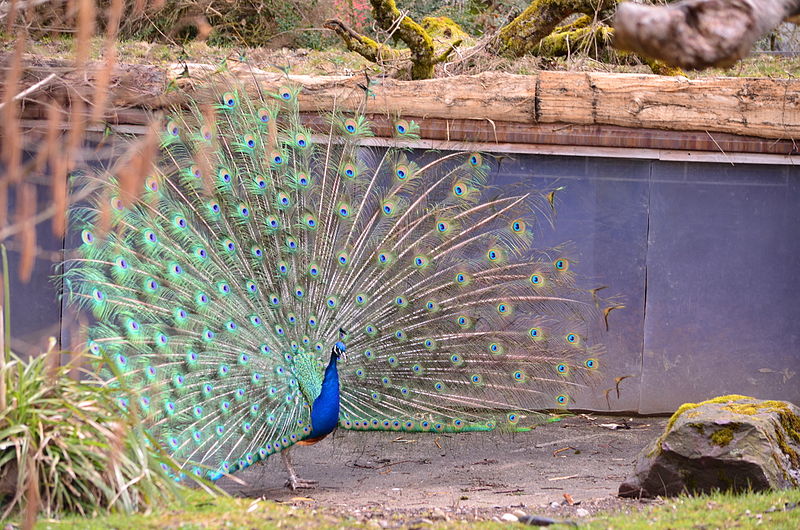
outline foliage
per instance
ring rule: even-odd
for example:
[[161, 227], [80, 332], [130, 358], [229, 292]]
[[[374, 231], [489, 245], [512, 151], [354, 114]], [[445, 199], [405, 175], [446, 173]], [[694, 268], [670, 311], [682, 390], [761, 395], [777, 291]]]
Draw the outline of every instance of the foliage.
[[0, 372], [6, 391], [4, 395], [7, 405], [0, 413], [0, 504], [3, 518], [18, 508], [26, 507], [35, 512], [36, 504], [47, 517], [67, 512], [90, 514], [106, 511], [127, 512], [150, 508], [178, 494], [177, 484], [162, 470], [162, 462], [169, 462], [154, 455], [147, 434], [134, 416], [117, 407], [113, 389], [103, 386], [100, 380], [88, 374], [90, 381], [79, 381], [71, 377], [70, 370], [77, 370], [77, 364], [59, 365], [59, 353], [53, 351], [24, 361], [10, 353]]
[[368, 31], [371, 21], [371, 8], [368, 0], [333, 0], [334, 12], [334, 16], [347, 24], [356, 31], [363, 32]]
[[69, 516], [57, 522], [48, 522], [41, 527], [56, 530], [68, 529], [81, 530], [104, 530], [110, 528], [118, 530], [162, 530], [166, 528], [180, 528], [186, 530], [227, 528], [232, 529], [287, 528], [332, 528], [355, 527], [352, 519], [324, 514], [320, 511], [300, 508], [270, 500], [211, 496], [203, 491], [188, 492], [181, 503], [171, 503], [168, 510], [144, 514], [111, 514], [91, 519], [78, 516]]
[[328, 44], [319, 31], [303, 31], [309, 28], [318, 28], [329, 13], [329, 3], [316, 0], [262, 0], [258, 1], [228, 0], [204, 0], [200, 2], [181, 0], [166, 0], [165, 6], [122, 26], [122, 36], [162, 41], [165, 35], [177, 41], [183, 41], [195, 38], [202, 32], [202, 24], [208, 24], [213, 29], [207, 38], [212, 45], [239, 45], [258, 46], [266, 44], [300, 46], [318, 49]]

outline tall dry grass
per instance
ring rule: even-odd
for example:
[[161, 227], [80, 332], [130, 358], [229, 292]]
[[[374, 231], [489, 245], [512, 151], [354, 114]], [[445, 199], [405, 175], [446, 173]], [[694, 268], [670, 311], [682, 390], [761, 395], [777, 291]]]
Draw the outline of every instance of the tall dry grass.
[[[13, 515], [30, 529], [40, 514], [53, 517], [66, 512], [86, 514], [147, 509], [166, 502], [179, 492], [173, 476], [177, 467], [151, 440], [133, 407], [125, 410], [118, 405], [118, 389], [110, 388], [95, 369], [102, 359], [62, 354], [53, 338], [48, 351], [28, 359], [17, 357], [11, 350], [9, 311], [9, 274], [5, 245], [20, 253], [17, 274], [21, 281], [29, 281], [40, 249], [37, 243], [37, 226], [48, 224], [57, 236], [65, 236], [70, 205], [85, 198], [92, 190], [70, 190], [69, 176], [97, 158], [107, 120], [117, 110], [109, 93], [117, 66], [118, 35], [127, 7], [144, 12], [148, 2], [73, 0], [45, 2], [34, 0], [0, 1], [0, 27], [4, 32], [7, 51], [0, 56], [0, 242], [3, 246], [2, 306], [0, 310], [0, 520]], [[152, 134], [128, 144], [127, 153], [116, 153], [114, 171], [133, 194], [140, 189], [158, 145]], [[45, 64], [26, 54], [32, 37], [57, 16], [60, 29], [73, 35], [73, 53], [56, 64]], [[102, 61], [90, 64], [93, 39], [102, 36]], [[40, 109], [34, 120], [29, 119], [32, 108]], [[78, 84], [73, 81], [91, 77], [91, 81]]]
[[[104, 129], [107, 118], [117, 111], [108, 93], [116, 70], [119, 29], [127, 14], [136, 16], [154, 7], [152, 2], [117, 0], [98, 2], [91, 0], [38, 1], [9, 0], [0, 3], [0, 20], [7, 36], [14, 35], [9, 44], [10, 51], [0, 56], [2, 67], [2, 87], [0, 91], [0, 241], [21, 254], [18, 276], [23, 282], [30, 279], [38, 252], [36, 226], [49, 221], [55, 236], [64, 236], [67, 226], [67, 213], [71, 204], [83, 198], [85, 194], [71, 195], [68, 184], [69, 175], [97, 157], [96, 143], [87, 142], [88, 136]], [[25, 54], [32, 35], [47, 28], [73, 34], [73, 54], [55, 65], [45, 64]], [[123, 167], [116, 168], [140, 182], [129, 183], [129, 189], [139, 189], [146, 173], [140, 170], [151, 161], [153, 149], [142, 149], [143, 144], [152, 145], [152, 138], [128, 145], [138, 156], [117, 157], [137, 166], [130, 172]], [[103, 36], [102, 59], [99, 63], [90, 63], [93, 41], [96, 36]], [[25, 116], [33, 107], [44, 110], [33, 122]], [[79, 84], [74, 80], [91, 78], [90, 82]], [[44, 208], [36, 208], [43, 203], [49, 204]], [[49, 197], [38, 197], [45, 192]]]

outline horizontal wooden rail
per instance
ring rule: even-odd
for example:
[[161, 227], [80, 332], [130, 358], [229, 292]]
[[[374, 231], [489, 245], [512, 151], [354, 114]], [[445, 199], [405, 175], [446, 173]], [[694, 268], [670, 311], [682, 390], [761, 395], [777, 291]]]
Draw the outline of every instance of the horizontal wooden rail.
[[[693, 79], [634, 74], [544, 71], [530, 76], [493, 72], [420, 81], [401, 81], [393, 79], [368, 79], [361, 75], [349, 77], [289, 75], [290, 82], [302, 85], [301, 111], [358, 110], [388, 121], [398, 116], [422, 122], [428, 138], [486, 142], [732, 151], [778, 154], [796, 153], [793, 139], [800, 136], [800, 79], [722, 78]], [[143, 125], [157, 112], [200, 95], [197, 90], [207, 78], [216, 75], [213, 66], [197, 64], [159, 66], [122, 64], [115, 69], [110, 85], [110, 108], [104, 119], [115, 125]], [[100, 65], [92, 66], [88, 72], [71, 71], [62, 64], [59, 82], [49, 84], [44, 95], [65, 101], [78, 96], [91, 103]], [[251, 89], [274, 90], [288, 82], [285, 74], [234, 66], [231, 72]], [[25, 119], [42, 119], [46, 113], [45, 105], [36, 104], [37, 98], [31, 98], [22, 113]], [[28, 78], [29, 86], [52, 74], [56, 66], [39, 65]], [[679, 130], [680, 135], [666, 133]]]

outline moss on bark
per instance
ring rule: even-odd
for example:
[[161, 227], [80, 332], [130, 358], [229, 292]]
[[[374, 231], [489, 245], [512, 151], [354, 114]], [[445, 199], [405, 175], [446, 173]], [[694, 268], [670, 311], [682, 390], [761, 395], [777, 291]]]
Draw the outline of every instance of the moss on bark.
[[596, 26], [592, 25], [593, 18], [585, 15], [568, 25], [556, 27], [552, 32], [541, 40], [535, 50], [536, 55], [553, 57], [570, 55], [580, 51], [587, 51], [592, 56], [596, 58], [605, 50], [613, 35], [613, 31], [610, 27], [603, 25]]
[[397, 8], [395, 0], [370, 0], [373, 10], [373, 15], [379, 27], [387, 32], [392, 33], [409, 47], [411, 55], [411, 79], [428, 79], [433, 77], [434, 71], [434, 45], [431, 36], [416, 22], [408, 16], [401, 13]]
[[541, 40], [551, 34], [564, 19], [575, 13], [583, 13], [592, 17], [615, 6], [619, 0], [534, 0], [518, 17], [501, 29], [496, 41], [492, 47], [496, 53], [510, 57], [519, 57], [535, 50]]
[[[408, 51], [394, 49], [358, 33], [339, 20], [327, 20], [325, 27], [334, 31], [341, 37], [347, 48], [374, 62], [407, 59], [411, 61], [411, 78], [415, 80], [433, 78], [435, 65], [446, 60], [455, 48], [460, 45], [467, 34], [453, 21], [446, 17], [426, 17], [421, 25], [399, 11], [394, 0], [370, 0], [374, 17], [379, 27], [408, 46]], [[445, 45], [444, 49], [437, 54], [435, 40]]]
[[325, 22], [324, 27], [333, 31], [342, 39], [348, 50], [355, 52], [372, 62], [379, 64], [390, 62], [405, 60], [409, 58], [409, 53], [379, 43], [372, 39], [356, 32], [340, 21], [336, 20], [329, 20]]

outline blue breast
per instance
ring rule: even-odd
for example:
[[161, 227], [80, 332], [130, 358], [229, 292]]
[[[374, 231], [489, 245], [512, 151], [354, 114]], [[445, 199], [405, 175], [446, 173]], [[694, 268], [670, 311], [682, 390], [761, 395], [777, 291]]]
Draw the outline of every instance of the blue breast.
[[308, 438], [321, 438], [331, 433], [338, 425], [340, 402], [339, 380], [336, 355], [332, 355], [325, 372], [320, 395], [315, 400], [311, 408], [311, 420], [312, 430]]

